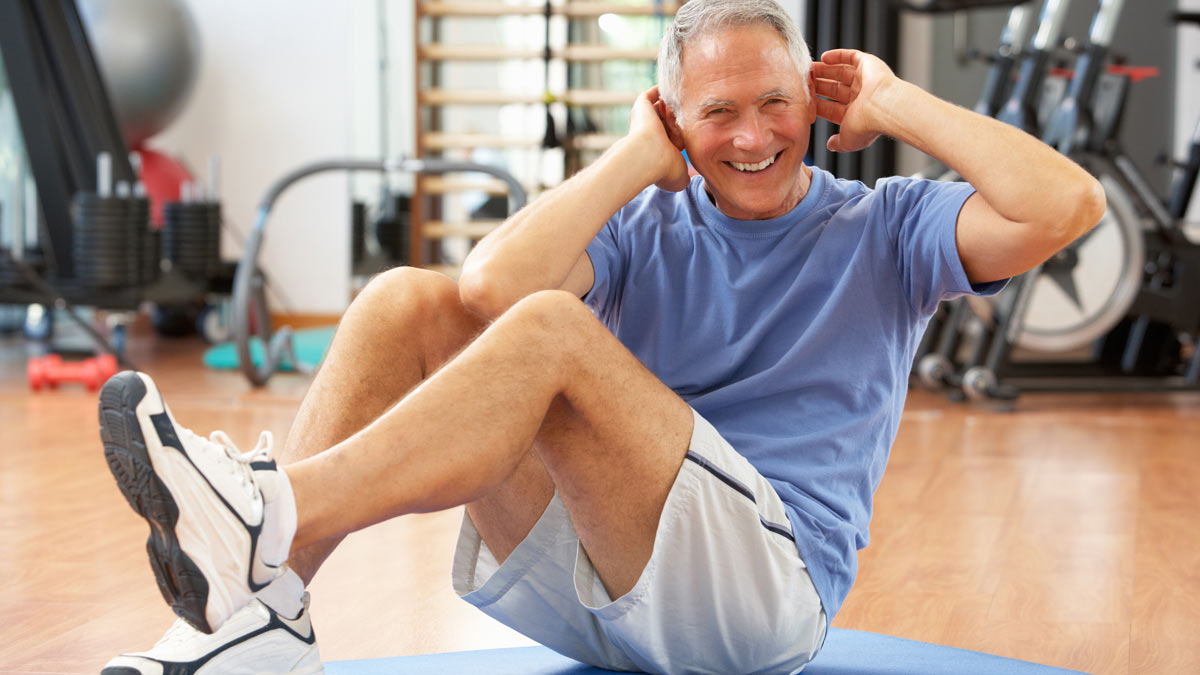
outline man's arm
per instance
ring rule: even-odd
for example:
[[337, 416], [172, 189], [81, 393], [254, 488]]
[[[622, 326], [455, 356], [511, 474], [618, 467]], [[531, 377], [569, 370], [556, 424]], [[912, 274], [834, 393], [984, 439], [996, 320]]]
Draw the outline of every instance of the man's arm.
[[812, 64], [815, 83], [818, 115], [840, 125], [839, 133], [829, 139], [830, 151], [854, 151], [866, 147], [880, 135], [887, 135], [915, 147], [955, 170], [978, 191], [964, 205], [957, 223], [957, 250], [971, 283], [994, 281], [1022, 273], [1041, 263], [1095, 225], [1103, 215], [1106, 202], [1101, 185], [1081, 167], [1033, 137], [1013, 127], [944, 101], [897, 77], [876, 57], [852, 50], [834, 50], [823, 54], [821, 62]]
[[582, 297], [591, 289], [595, 274], [585, 249], [611, 216], [652, 183], [676, 191], [687, 187], [687, 167], [680, 153], [681, 139], [671, 140], [661, 117], [666, 114], [655, 87], [639, 96], [633, 107], [629, 133], [591, 165], [569, 180], [539, 197], [479, 242], [465, 260], [459, 289], [465, 306], [485, 317], [497, 317], [524, 296], [541, 289], [564, 289]]

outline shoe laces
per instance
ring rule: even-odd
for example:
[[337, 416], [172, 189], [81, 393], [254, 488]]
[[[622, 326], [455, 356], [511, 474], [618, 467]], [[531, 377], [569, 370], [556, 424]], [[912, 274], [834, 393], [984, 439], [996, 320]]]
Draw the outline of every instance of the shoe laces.
[[210, 441], [222, 447], [231, 458], [248, 464], [257, 461], [270, 461], [273, 445], [273, 434], [268, 430], [262, 431], [255, 446], [249, 451], [242, 453], [223, 430], [215, 430], [209, 436]]
[[273, 434], [267, 430], [262, 431], [255, 447], [251, 450], [243, 453], [223, 430], [213, 431], [210, 436], [206, 439], [185, 428], [180, 428], [181, 434], [186, 434], [191, 441], [221, 452], [230, 460], [226, 465], [239, 484], [254, 489], [256, 485], [253, 476], [252, 463], [258, 461], [270, 461], [273, 445]]

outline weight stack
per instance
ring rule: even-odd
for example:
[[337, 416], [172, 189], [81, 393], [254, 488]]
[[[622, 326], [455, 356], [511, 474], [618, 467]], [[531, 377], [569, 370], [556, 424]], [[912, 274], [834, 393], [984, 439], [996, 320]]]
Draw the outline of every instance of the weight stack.
[[411, 221], [411, 196], [402, 194], [394, 194], [390, 218], [381, 217], [376, 223], [376, 236], [381, 248], [389, 258], [392, 264], [399, 265], [407, 265], [411, 263], [410, 241]]
[[[12, 258], [13, 252], [10, 248], [0, 255], [0, 286], [9, 287], [18, 287], [23, 288], [29, 285], [28, 279], [21, 272]], [[38, 248], [27, 247], [21, 262], [40, 275], [45, 275], [45, 267], [42, 250]]]
[[139, 223], [142, 232], [141, 245], [137, 252], [141, 286], [148, 285], [156, 281], [160, 275], [161, 241], [161, 232], [150, 224], [150, 204], [148, 199], [144, 198], [131, 199], [131, 207], [135, 222]]
[[143, 282], [148, 285], [158, 280], [161, 275], [161, 268], [163, 232], [160, 228], [150, 227], [145, 238], [142, 264]]
[[219, 271], [219, 251], [220, 205], [216, 203], [185, 203], [177, 202], [164, 205], [163, 255], [172, 263], [172, 267], [192, 279], [205, 282]]
[[209, 233], [207, 253], [209, 262], [209, 270], [208, 277], [209, 281], [221, 275], [220, 239], [222, 216], [221, 206], [219, 202], [211, 202], [206, 205], [208, 210], [208, 221]]
[[24, 280], [17, 268], [11, 261], [12, 250], [5, 249], [0, 255], [0, 285], [5, 287], [23, 285]]
[[76, 277], [82, 285], [104, 288], [124, 288], [140, 286], [144, 279], [143, 264], [149, 231], [149, 202], [143, 198], [101, 197], [93, 192], [80, 192], [75, 195], [72, 206], [74, 231], [73, 244]]

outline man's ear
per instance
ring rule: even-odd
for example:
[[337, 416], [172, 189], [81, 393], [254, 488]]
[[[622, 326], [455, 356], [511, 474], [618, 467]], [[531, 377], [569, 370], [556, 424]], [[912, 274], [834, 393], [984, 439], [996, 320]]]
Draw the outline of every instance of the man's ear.
[[817, 118], [816, 109], [815, 76], [811, 70], [807, 79], [807, 90], [808, 98], [806, 110], [809, 125], [814, 124]]
[[684, 143], [682, 130], [679, 124], [674, 110], [663, 100], [662, 113], [662, 119], [670, 141], [680, 150], [684, 150]]

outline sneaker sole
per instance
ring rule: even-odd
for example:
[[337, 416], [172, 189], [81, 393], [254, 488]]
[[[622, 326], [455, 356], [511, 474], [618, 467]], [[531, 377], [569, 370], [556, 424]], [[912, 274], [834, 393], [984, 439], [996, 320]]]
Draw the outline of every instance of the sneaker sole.
[[151, 566], [164, 599], [177, 615], [202, 632], [213, 633], [205, 614], [210, 587], [202, 571], [182, 549], [175, 530], [179, 515], [179, 509], [168, 488], [155, 473], [137, 415], [137, 408], [147, 395], [146, 385], [135, 371], [126, 371], [111, 377], [101, 390], [99, 418], [106, 460], [119, 488], [134, 511], [148, 522], [150, 531], [146, 546]]

